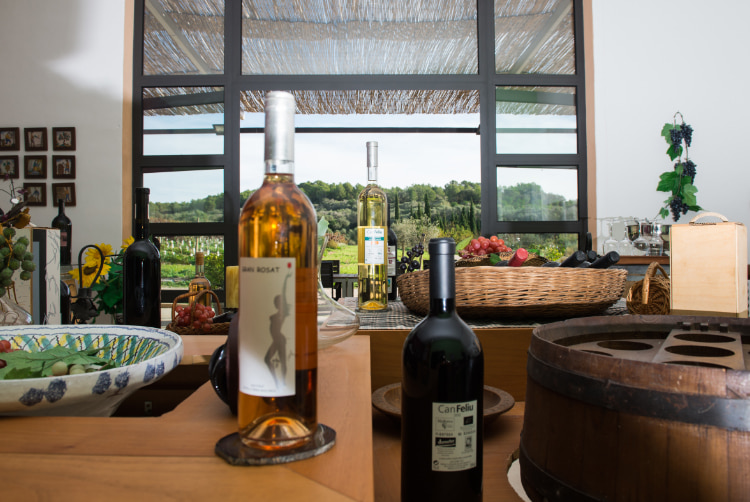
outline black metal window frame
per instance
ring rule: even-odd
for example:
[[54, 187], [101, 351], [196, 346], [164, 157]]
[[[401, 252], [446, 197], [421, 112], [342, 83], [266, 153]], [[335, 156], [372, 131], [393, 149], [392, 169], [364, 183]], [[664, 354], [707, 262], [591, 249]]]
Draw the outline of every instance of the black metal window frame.
[[[224, 236], [224, 266], [236, 265], [238, 261], [238, 224], [241, 207], [239, 171], [240, 147], [240, 95], [242, 91], [279, 89], [297, 90], [477, 90], [480, 98], [480, 134], [482, 233], [486, 235], [512, 233], [570, 233], [578, 235], [579, 247], [585, 242], [588, 222], [588, 196], [587, 169], [583, 0], [573, 0], [575, 49], [575, 75], [564, 75], [495, 73], [495, 49], [494, 2], [477, 0], [478, 74], [464, 75], [242, 75], [242, 0], [226, 0], [224, 31], [225, 48], [224, 73], [208, 75], [143, 75], [144, 0], [137, 0], [135, 4], [134, 26], [132, 132], [132, 190], [143, 185], [144, 172], [164, 172], [176, 169], [223, 169], [224, 185], [224, 213], [222, 222], [200, 223], [153, 223], [150, 228], [154, 236], [180, 235], [184, 236], [215, 235]], [[143, 90], [152, 87], [221, 87], [224, 91], [224, 153], [219, 155], [143, 155]], [[504, 86], [566, 87], [575, 89], [577, 133], [577, 154], [496, 154], [495, 90]], [[574, 221], [497, 221], [497, 166], [571, 166], [577, 169], [578, 193], [578, 219]], [[171, 300], [168, 293], [164, 299]]]

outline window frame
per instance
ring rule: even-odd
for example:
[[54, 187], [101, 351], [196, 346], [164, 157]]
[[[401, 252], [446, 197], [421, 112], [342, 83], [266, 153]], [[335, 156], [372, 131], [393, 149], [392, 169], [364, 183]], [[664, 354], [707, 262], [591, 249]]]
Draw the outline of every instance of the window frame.
[[[178, 167], [182, 169], [222, 168], [224, 178], [224, 214], [222, 222], [200, 223], [151, 223], [151, 233], [156, 236], [179, 235], [218, 235], [224, 238], [224, 267], [238, 264], [238, 225], [241, 208], [239, 171], [240, 147], [240, 95], [242, 91], [278, 89], [291, 90], [330, 90], [335, 89], [370, 90], [433, 89], [478, 90], [480, 99], [481, 221], [483, 235], [515, 233], [569, 233], [578, 235], [579, 249], [585, 246], [589, 220], [589, 179], [587, 149], [586, 79], [584, 45], [584, 0], [573, 0], [575, 63], [575, 75], [505, 74], [495, 72], [495, 51], [494, 2], [477, 1], [478, 74], [465, 75], [242, 75], [242, 0], [226, 0], [224, 30], [224, 73], [201, 75], [143, 75], [143, 52], [145, 0], [135, 0], [134, 7], [132, 119], [132, 174], [131, 197], [137, 187], [143, 186], [143, 171], [167, 171]], [[224, 153], [219, 155], [143, 155], [143, 89], [150, 87], [222, 87], [224, 92]], [[577, 154], [496, 154], [495, 90], [504, 86], [575, 87], [577, 126]], [[578, 219], [574, 221], [497, 221], [497, 166], [558, 166], [576, 166], [578, 182]], [[169, 301], [178, 293], [164, 291], [163, 300]]]

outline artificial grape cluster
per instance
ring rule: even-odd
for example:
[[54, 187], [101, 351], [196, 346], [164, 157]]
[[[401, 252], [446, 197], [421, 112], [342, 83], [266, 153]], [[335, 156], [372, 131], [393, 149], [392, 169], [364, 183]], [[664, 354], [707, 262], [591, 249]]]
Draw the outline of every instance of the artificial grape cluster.
[[688, 159], [683, 164], [683, 175], [691, 178], [691, 183], [693, 182], [696, 174], [696, 166], [693, 161]]
[[689, 211], [689, 206], [685, 203], [680, 196], [676, 196], [669, 202], [670, 208], [671, 213], [672, 211], [673, 220], [676, 221], [679, 219], [680, 214], [685, 214]]
[[17, 231], [12, 227], [5, 227], [2, 231], [3, 238], [0, 241], [0, 298], [6, 293], [6, 288], [13, 284], [13, 276], [15, 271], [20, 269], [19, 277], [23, 280], [30, 280], [35, 267], [33, 260], [33, 254], [27, 251], [29, 244], [28, 238], [24, 236], [20, 237], [14, 242], [12, 240]]
[[684, 123], [679, 126], [674, 127], [670, 132], [670, 138], [673, 145], [680, 145], [684, 139], [686, 145], [690, 147], [691, 145], [693, 129], [690, 125]]
[[421, 258], [424, 253], [424, 247], [421, 243], [414, 246], [403, 255], [400, 260], [399, 267], [402, 272], [412, 272], [421, 268]]
[[506, 245], [504, 240], [499, 238], [495, 234], [489, 238], [481, 236], [471, 240], [459, 253], [462, 258], [470, 258], [479, 256], [483, 256], [495, 253], [504, 253], [512, 251], [512, 249]]
[[[212, 328], [213, 320], [215, 313], [213, 309], [200, 303], [196, 303], [188, 306], [178, 306], [175, 310], [175, 322], [178, 327], [192, 327], [197, 330], [201, 330], [208, 333]], [[193, 310], [195, 311], [193, 315]]]

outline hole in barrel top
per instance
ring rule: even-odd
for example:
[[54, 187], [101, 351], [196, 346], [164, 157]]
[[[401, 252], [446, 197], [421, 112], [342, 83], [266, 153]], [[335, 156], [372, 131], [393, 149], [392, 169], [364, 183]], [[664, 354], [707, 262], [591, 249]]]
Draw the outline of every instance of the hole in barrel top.
[[734, 351], [729, 350], [717, 347], [692, 345], [679, 345], [668, 347], [665, 350], [670, 353], [686, 356], [697, 357], [729, 357], [735, 355]]
[[653, 345], [647, 343], [625, 340], [609, 340], [598, 342], [597, 345], [605, 349], [627, 351], [634, 351], [649, 350], [654, 348]]
[[734, 338], [726, 336], [713, 334], [699, 333], [684, 333], [674, 335], [674, 339], [675, 338], [682, 340], [691, 342], [704, 343], [729, 343], [734, 341]]
[[706, 367], [724, 369], [733, 369], [723, 365], [702, 361], [669, 361], [665, 364], [673, 364], [695, 366]]

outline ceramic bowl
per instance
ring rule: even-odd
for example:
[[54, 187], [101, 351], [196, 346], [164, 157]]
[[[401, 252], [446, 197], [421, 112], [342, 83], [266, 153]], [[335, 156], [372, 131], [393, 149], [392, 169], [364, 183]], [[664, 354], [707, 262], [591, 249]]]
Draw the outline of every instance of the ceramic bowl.
[[113, 325], [31, 325], [27, 326], [0, 326], [0, 339], [10, 340], [11, 348], [34, 352], [60, 345], [78, 350], [107, 346], [107, 351], [96, 355], [117, 361], [119, 368], [74, 375], [12, 380], [0, 380], [0, 415], [111, 416], [122, 401], [136, 390], [158, 380], [178, 365], [183, 355], [182, 339], [177, 334], [164, 330], [144, 327]]

